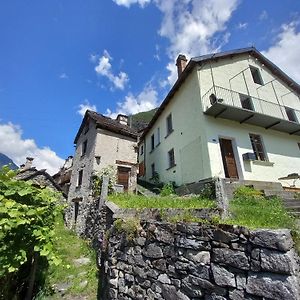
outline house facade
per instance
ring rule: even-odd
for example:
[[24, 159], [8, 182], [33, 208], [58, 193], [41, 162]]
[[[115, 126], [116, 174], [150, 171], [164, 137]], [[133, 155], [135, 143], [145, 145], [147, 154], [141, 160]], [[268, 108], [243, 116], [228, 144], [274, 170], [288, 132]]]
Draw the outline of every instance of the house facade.
[[[234, 51], [197, 57], [192, 59], [187, 64], [185, 57], [181, 55], [177, 58], [178, 79], [160, 107], [144, 133], [139, 144], [139, 156], [141, 179], [151, 182], [155, 178], [159, 177], [160, 182], [168, 182], [172, 181], [179, 185], [191, 183], [214, 177], [225, 178], [232, 180], [249, 180], [277, 182], [279, 178], [294, 173], [300, 173], [300, 86], [253, 47]], [[290, 181], [279, 181], [284, 185], [291, 185]], [[295, 182], [296, 186], [300, 187], [299, 182]]]
[[67, 221], [70, 225], [76, 223], [79, 233], [84, 230], [87, 211], [89, 208], [89, 203], [93, 200], [92, 181], [93, 175], [99, 174], [105, 169], [110, 168], [116, 177], [116, 183], [127, 191], [134, 188], [131, 184], [132, 180], [136, 177], [137, 151], [137, 133], [134, 129], [127, 126], [127, 117], [119, 114], [116, 120], [104, 116], [92, 111], [87, 111], [74, 141], [76, 148], [73, 160], [72, 171], [68, 196], [69, 207], [67, 215]]

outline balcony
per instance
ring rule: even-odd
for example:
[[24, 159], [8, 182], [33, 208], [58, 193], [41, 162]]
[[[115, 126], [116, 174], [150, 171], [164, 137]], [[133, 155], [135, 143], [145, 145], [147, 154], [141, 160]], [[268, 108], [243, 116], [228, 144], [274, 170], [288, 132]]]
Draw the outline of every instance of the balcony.
[[258, 98], [250, 96], [231, 90], [217, 86], [213, 86], [202, 98], [204, 113], [214, 117], [237, 121], [241, 124], [244, 123], [258, 126], [283, 132], [300, 136], [300, 111], [295, 109]]

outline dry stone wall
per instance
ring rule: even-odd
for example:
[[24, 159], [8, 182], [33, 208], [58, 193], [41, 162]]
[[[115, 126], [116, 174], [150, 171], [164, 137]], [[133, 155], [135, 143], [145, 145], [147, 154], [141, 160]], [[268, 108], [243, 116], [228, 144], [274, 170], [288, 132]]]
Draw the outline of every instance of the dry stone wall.
[[191, 299], [220, 300], [227, 299], [238, 300], [242, 299], [255, 300], [264, 299], [299, 300], [299, 258], [293, 249], [293, 242], [289, 230], [262, 230], [250, 231], [243, 227], [224, 225], [215, 226], [211, 225], [194, 223], [179, 223], [175, 224], [150, 221], [142, 222], [137, 235], [133, 240], [129, 241], [126, 234], [118, 231], [113, 227], [106, 245], [106, 250], [103, 254], [102, 275], [102, 299], [117, 299], [121, 300], [144, 299], [186, 300]]

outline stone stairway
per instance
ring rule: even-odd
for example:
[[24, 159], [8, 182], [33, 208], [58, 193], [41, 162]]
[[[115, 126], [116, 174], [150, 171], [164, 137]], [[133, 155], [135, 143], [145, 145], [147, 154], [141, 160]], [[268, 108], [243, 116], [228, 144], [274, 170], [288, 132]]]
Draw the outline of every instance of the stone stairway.
[[225, 179], [225, 191], [229, 199], [233, 198], [233, 193], [235, 189], [242, 185], [250, 186], [254, 188], [263, 192], [265, 196], [277, 196], [282, 199], [284, 205], [289, 212], [296, 217], [300, 219], [300, 194], [296, 192], [284, 190], [280, 183], [272, 182], [246, 181], [232, 181]]
[[146, 197], [155, 197], [158, 195], [154, 193], [148, 189], [147, 189], [139, 184], [137, 186], [137, 192], [142, 195]]

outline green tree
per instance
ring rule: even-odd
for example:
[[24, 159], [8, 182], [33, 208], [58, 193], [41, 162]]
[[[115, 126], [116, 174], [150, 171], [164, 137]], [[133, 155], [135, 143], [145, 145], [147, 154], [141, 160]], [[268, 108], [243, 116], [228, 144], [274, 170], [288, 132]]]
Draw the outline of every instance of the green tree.
[[[61, 212], [62, 206], [57, 203], [60, 195], [47, 188], [42, 189], [35, 187], [32, 183], [14, 179], [15, 173], [7, 167], [3, 167], [0, 171], [0, 271], [0, 297], [5, 297], [5, 293], [8, 293], [9, 287], [13, 285], [21, 268], [25, 266], [28, 271], [27, 282], [19, 282], [17, 285], [27, 287], [27, 293], [25, 299], [31, 299], [34, 285], [36, 270], [38, 266], [40, 258], [45, 258], [48, 263], [59, 264], [60, 260], [56, 254], [53, 247], [53, 242], [55, 238], [54, 225], [57, 214]], [[3, 282], [6, 287], [4, 291]]]

